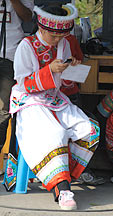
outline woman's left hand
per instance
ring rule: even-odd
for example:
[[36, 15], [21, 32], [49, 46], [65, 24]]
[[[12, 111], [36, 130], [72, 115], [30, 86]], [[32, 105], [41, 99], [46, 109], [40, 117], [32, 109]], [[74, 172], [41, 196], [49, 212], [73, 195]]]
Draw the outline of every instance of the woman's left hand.
[[77, 60], [75, 57], [71, 56], [70, 59], [71, 57], [72, 61], [70, 64], [72, 66], [74, 66], [78, 64], [81, 64], [81, 60]]

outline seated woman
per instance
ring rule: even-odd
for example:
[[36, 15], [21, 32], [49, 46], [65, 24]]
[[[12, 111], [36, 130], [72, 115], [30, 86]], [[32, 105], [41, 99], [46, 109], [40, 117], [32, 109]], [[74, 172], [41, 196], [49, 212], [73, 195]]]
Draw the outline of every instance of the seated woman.
[[[71, 4], [67, 4], [62, 6], [56, 5], [50, 5], [42, 8], [36, 7], [35, 10], [37, 14], [39, 30], [35, 34], [25, 38], [23, 40], [19, 45], [15, 54], [14, 67], [15, 72], [14, 79], [18, 82], [12, 89], [10, 104], [10, 113], [12, 114], [16, 113], [16, 135], [18, 143], [24, 158], [30, 168], [48, 191], [52, 191], [57, 202], [58, 202], [61, 209], [70, 210], [77, 208], [73, 193], [70, 187], [71, 177], [78, 179], [90, 160], [96, 147], [97, 147], [99, 138], [99, 126], [97, 121], [88, 118], [88, 117], [82, 110], [72, 103], [66, 95], [59, 90], [63, 82], [60, 78], [61, 73], [69, 66], [69, 63], [63, 63], [65, 59], [72, 58], [72, 66], [76, 66], [79, 62], [76, 58], [72, 56], [69, 43], [65, 37], [72, 30], [74, 23], [74, 19], [77, 15], [77, 9]], [[6, 183], [7, 190], [12, 188], [8, 184], [8, 173], [6, 176]], [[10, 153], [9, 158], [13, 157], [14, 162], [14, 157]]]

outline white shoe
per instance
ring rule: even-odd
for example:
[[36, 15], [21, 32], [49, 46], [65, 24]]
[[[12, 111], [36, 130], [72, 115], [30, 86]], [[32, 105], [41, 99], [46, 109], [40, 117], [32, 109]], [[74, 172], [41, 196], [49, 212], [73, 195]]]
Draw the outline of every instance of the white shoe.
[[76, 210], [77, 208], [76, 202], [75, 201], [73, 197], [74, 197], [74, 193], [68, 190], [64, 191], [62, 191], [64, 190], [60, 191], [59, 200], [59, 205], [62, 210]]

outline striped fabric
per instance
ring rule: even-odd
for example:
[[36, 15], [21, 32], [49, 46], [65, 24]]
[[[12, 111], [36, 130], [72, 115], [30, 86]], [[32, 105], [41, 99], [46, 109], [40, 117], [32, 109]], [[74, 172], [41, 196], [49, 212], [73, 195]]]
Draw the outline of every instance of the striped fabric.
[[111, 115], [110, 114], [113, 110], [113, 91], [112, 91], [107, 95], [106, 95], [102, 101], [101, 101], [97, 107], [98, 110], [101, 114], [102, 115], [107, 118]]
[[29, 76], [27, 77], [25, 77], [24, 85], [27, 92], [30, 93], [31, 93], [39, 91], [47, 90], [53, 88], [55, 88], [55, 84], [51, 73], [49, 67], [49, 65], [47, 65], [44, 69], [40, 69], [39, 73], [35, 72]]
[[108, 150], [113, 151], [113, 112], [107, 120], [106, 127], [106, 146]]

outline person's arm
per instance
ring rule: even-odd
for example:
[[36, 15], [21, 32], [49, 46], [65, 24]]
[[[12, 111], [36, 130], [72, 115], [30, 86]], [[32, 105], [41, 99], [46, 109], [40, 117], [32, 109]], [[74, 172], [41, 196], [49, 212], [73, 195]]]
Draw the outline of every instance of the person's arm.
[[12, 5], [16, 12], [19, 17], [24, 21], [31, 21], [32, 17], [32, 11], [28, 8], [19, 0], [10, 0], [12, 4]]
[[47, 65], [40, 69], [38, 60], [36, 56], [37, 55], [34, 55], [33, 47], [31, 45], [28, 39], [26, 38], [24, 38], [20, 43], [17, 48], [15, 53], [14, 62], [14, 80], [16, 80], [18, 84], [19, 89], [22, 91], [29, 93], [39, 92], [53, 88], [56, 88], [55, 81], [54, 83], [54, 78], [50, 69], [50, 65]]

